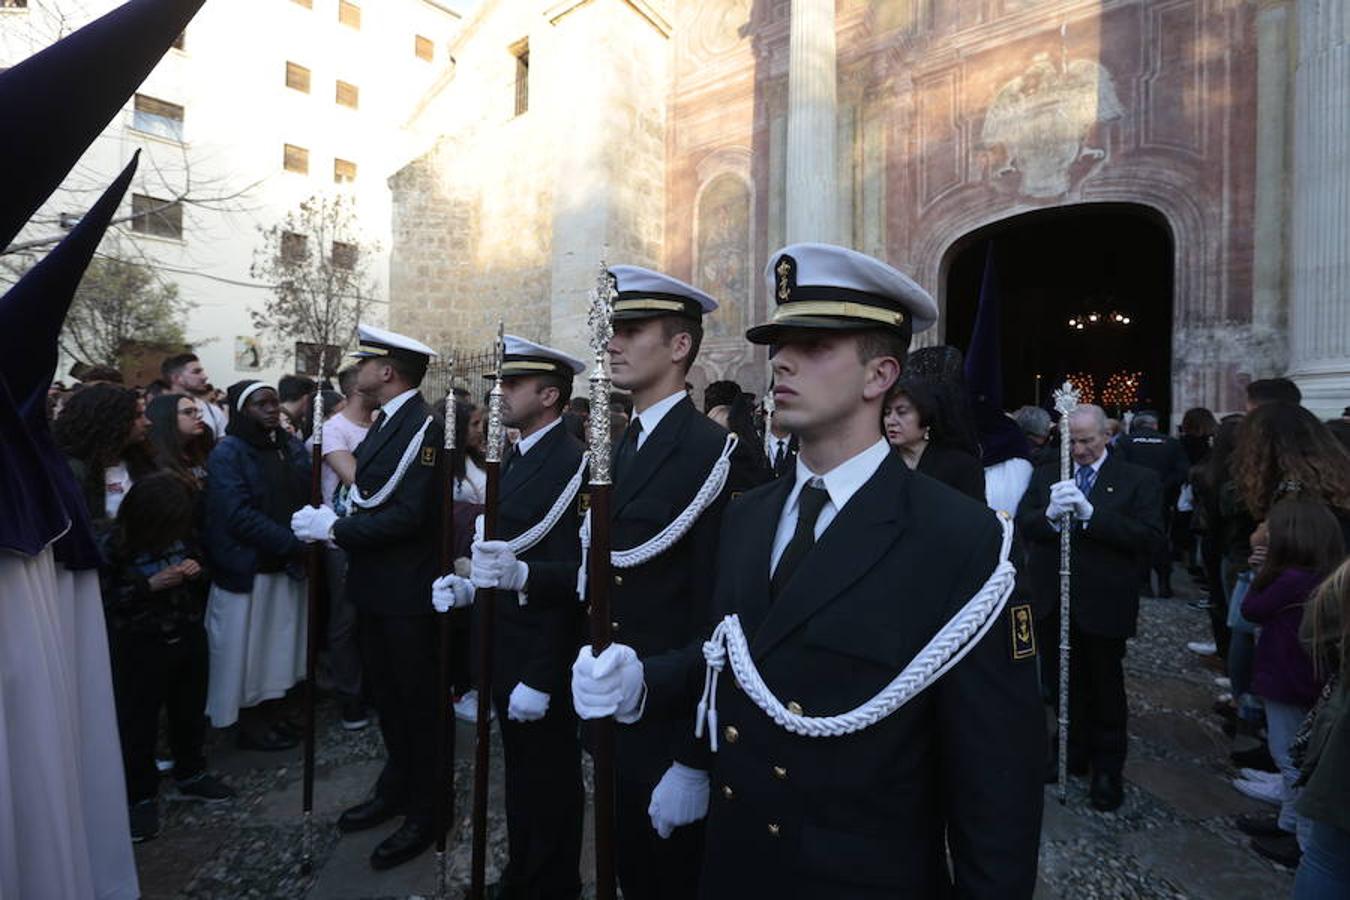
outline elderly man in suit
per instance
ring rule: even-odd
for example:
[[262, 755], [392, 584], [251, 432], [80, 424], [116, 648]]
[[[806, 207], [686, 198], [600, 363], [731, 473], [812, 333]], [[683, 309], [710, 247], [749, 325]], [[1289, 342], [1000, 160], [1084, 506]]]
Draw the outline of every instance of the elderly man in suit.
[[[1029, 564], [1040, 643], [1045, 647], [1058, 646], [1059, 614], [1060, 529], [1064, 512], [1072, 511], [1070, 638], [1069, 772], [1092, 775], [1090, 799], [1094, 807], [1105, 812], [1119, 807], [1123, 799], [1122, 771], [1127, 749], [1127, 710], [1123, 671], [1126, 640], [1135, 634], [1138, 609], [1138, 569], [1164, 539], [1161, 518], [1160, 485], [1154, 472], [1107, 453], [1107, 419], [1100, 406], [1082, 405], [1069, 414], [1074, 476], [1062, 481], [1057, 462], [1038, 467], [1018, 509], [1018, 529], [1028, 545]], [[1058, 698], [1058, 668], [1048, 659], [1042, 668], [1043, 680], [1052, 698]]]

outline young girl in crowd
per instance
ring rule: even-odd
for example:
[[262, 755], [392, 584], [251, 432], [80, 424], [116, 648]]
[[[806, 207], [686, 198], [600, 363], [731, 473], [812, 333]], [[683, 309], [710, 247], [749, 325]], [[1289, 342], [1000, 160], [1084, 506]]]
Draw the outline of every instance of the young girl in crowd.
[[83, 490], [96, 533], [106, 532], [134, 481], [154, 471], [155, 467], [146, 438], [149, 427], [143, 402], [129, 389], [114, 384], [94, 384], [71, 395], [53, 427], [54, 437]]
[[177, 471], [190, 477], [201, 487], [205, 486], [206, 463], [214, 442], [213, 435], [202, 418], [200, 409], [193, 399], [185, 395], [168, 393], [157, 396], [146, 405], [146, 416], [150, 423], [150, 441], [159, 468]]
[[160, 471], [136, 482], [123, 500], [105, 546], [106, 561], [101, 571], [102, 594], [107, 620], [116, 707], [126, 779], [133, 842], [147, 840], [159, 834], [158, 781], [155, 754], [161, 708], [167, 713], [169, 739], [174, 761], [173, 775], [179, 797], [216, 803], [235, 796], [230, 788], [206, 772], [204, 710], [207, 690], [208, 651], [203, 619], [208, 585], [194, 540], [194, 487], [180, 474]]
[[1303, 856], [1296, 877], [1293, 900], [1327, 900], [1350, 897], [1350, 688], [1350, 561], [1345, 562], [1323, 583], [1306, 607], [1300, 633], [1314, 660], [1314, 671], [1327, 680], [1308, 726], [1296, 743], [1296, 755], [1300, 757], [1302, 793], [1296, 804], [1297, 812], [1306, 824]]
[[1344, 558], [1345, 549], [1338, 520], [1321, 500], [1293, 494], [1272, 504], [1264, 528], [1266, 557], [1242, 603], [1242, 616], [1261, 627], [1255, 650], [1252, 691], [1264, 704], [1270, 754], [1279, 767], [1283, 784], [1281, 810], [1277, 821], [1263, 834], [1253, 835], [1253, 847], [1265, 856], [1288, 865], [1297, 863], [1300, 844], [1306, 841], [1306, 824], [1296, 815], [1298, 769], [1290, 757], [1290, 745], [1321, 689], [1310, 657], [1300, 644], [1298, 631], [1305, 604], [1322, 579]]
[[226, 435], [209, 455], [204, 547], [213, 580], [208, 602], [207, 629], [210, 648], [210, 676], [206, 711], [214, 726], [222, 729], [240, 721], [238, 740], [241, 748], [268, 751], [289, 749], [297, 744], [298, 730], [275, 709], [259, 705], [280, 698], [304, 676], [306, 631], [305, 583], [300, 562], [303, 546], [290, 531], [291, 514], [306, 502], [309, 461], [299, 440], [280, 428], [280, 404], [276, 390], [258, 381], [248, 380], [229, 386], [230, 419]]

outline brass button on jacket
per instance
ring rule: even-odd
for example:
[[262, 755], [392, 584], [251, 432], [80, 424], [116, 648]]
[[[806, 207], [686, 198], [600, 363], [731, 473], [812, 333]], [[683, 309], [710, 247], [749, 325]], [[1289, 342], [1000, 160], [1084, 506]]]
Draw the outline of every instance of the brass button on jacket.
[[780, 834], [780, 826], [776, 823], [768, 823], [767, 828], [769, 835], [777, 838]]
[[616, 574], [613, 580], [615, 585], [622, 586], [624, 582], [622, 576]]
[[735, 743], [739, 737], [739, 732], [735, 726], [729, 725], [724, 728], [724, 739], [729, 743]]
[[772, 766], [773, 776], [779, 780], [786, 780], [788, 773], [786, 768], [781, 766]]
[[787, 708], [788, 712], [796, 716], [800, 716], [804, 714], [803, 708], [797, 701], [789, 701]]
[[722, 792], [725, 799], [730, 800], [734, 798], [734, 792], [732, 788], [728, 785], [724, 785], [722, 788]]

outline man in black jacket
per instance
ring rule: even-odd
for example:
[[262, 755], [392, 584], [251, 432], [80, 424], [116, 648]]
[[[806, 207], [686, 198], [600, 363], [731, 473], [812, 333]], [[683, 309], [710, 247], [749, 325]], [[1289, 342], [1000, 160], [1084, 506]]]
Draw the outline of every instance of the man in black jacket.
[[[1058, 463], [1037, 468], [1017, 513], [1018, 530], [1027, 544], [1039, 640], [1043, 648], [1058, 647], [1061, 516], [1067, 511], [1073, 511], [1071, 546], [1069, 768], [1076, 775], [1092, 771], [1090, 798], [1096, 809], [1115, 810], [1123, 800], [1122, 772], [1127, 746], [1127, 711], [1123, 671], [1126, 640], [1135, 634], [1138, 609], [1137, 571], [1163, 539], [1159, 483], [1154, 473], [1107, 453], [1106, 416], [1099, 406], [1084, 405], [1069, 414], [1074, 477], [1061, 482]], [[1051, 655], [1041, 670], [1050, 697], [1058, 698], [1058, 668]]]
[[[1161, 487], [1160, 500], [1160, 519], [1166, 536], [1171, 534], [1172, 516], [1181, 488], [1189, 476], [1189, 461], [1180, 441], [1160, 431], [1158, 413], [1146, 410], [1136, 414], [1132, 421], [1129, 434], [1118, 440], [1111, 451], [1124, 461], [1152, 470], [1157, 476]], [[1166, 540], [1158, 545], [1150, 561], [1152, 570], [1158, 581], [1157, 598], [1173, 598], [1171, 584], [1171, 556], [1169, 544]], [[1149, 587], [1145, 576], [1145, 588]]]
[[347, 833], [373, 828], [402, 813], [403, 824], [372, 851], [371, 865], [378, 870], [393, 867], [420, 855], [434, 842], [433, 802], [436, 789], [434, 749], [436, 726], [437, 630], [427, 600], [438, 567], [444, 431], [418, 390], [434, 351], [409, 337], [363, 325], [359, 330], [357, 389], [372, 399], [381, 411], [356, 452], [356, 478], [349, 498], [353, 512], [339, 520], [330, 508], [307, 506], [295, 514], [291, 529], [304, 541], [332, 539], [349, 555], [346, 595], [356, 607], [363, 671], [377, 711], [388, 758], [369, 799], [341, 814], [337, 827]]
[[[503, 743], [509, 859], [498, 886], [496, 897], [549, 900], [580, 896], [579, 866], [584, 802], [577, 720], [568, 696], [570, 666], [582, 641], [584, 611], [576, 595], [576, 576], [581, 557], [578, 539], [582, 452], [560, 419], [571, 395], [573, 379], [585, 365], [558, 350], [506, 335], [502, 373], [503, 423], [522, 432], [502, 462], [499, 513], [502, 540], [475, 542], [472, 578], [478, 586], [497, 588], [493, 650], [492, 695]], [[434, 582], [438, 610], [452, 605], [446, 577]]]
[[[746, 645], [747, 654], [723, 669], [700, 705], [716, 740], [702, 887], [704, 898], [933, 898], [955, 894], [966, 897], [1029, 898], [1034, 888], [1042, 792], [1039, 775], [1045, 744], [1031, 636], [1017, 637], [1002, 591], [980, 591], [1000, 560], [999, 522], [986, 507], [906, 467], [880, 434], [881, 403], [900, 372], [911, 332], [933, 324], [937, 306], [917, 284], [888, 265], [840, 247], [799, 243], [774, 254], [765, 275], [778, 307], [770, 323], [750, 330], [749, 339], [773, 345], [776, 415], [801, 441], [794, 472], [740, 496], [728, 506], [718, 557], [717, 612], [724, 617], [712, 646]], [[695, 648], [686, 679], [646, 680], [645, 711], [693, 705], [704, 682], [704, 655]], [[923, 647], [975, 596], [982, 596], [958, 645], [969, 655], [938, 657]], [[881, 693], [922, 652], [922, 689], [904, 705], [888, 707]], [[580, 698], [615, 690], [603, 675], [574, 670], [573, 690]]]
[[[611, 536], [614, 552], [629, 551], [665, 534], [654, 556], [639, 563], [615, 566], [611, 591], [614, 646], [604, 660], [624, 659], [625, 696], [600, 704], [573, 703], [583, 719], [614, 715], [621, 724], [616, 737], [616, 866], [625, 898], [691, 898], [697, 891], [707, 802], [706, 754], [693, 739], [692, 707], [687, 704], [664, 705], [642, 699], [644, 678], [653, 698], [670, 696], [691, 679], [688, 651], [708, 633], [712, 619], [713, 559], [728, 490], [711, 491], [683, 534], [668, 529], [691, 506], [705, 484], [716, 486], [715, 464], [729, 452], [728, 432], [698, 412], [686, 394], [685, 380], [702, 338], [702, 317], [718, 304], [706, 294], [674, 278], [635, 266], [615, 266], [614, 336], [608, 348], [614, 387], [631, 393], [635, 412], [614, 453]], [[597, 662], [585, 646], [574, 667], [589, 670]], [[547, 573], [531, 570], [529, 590], [537, 590]]]

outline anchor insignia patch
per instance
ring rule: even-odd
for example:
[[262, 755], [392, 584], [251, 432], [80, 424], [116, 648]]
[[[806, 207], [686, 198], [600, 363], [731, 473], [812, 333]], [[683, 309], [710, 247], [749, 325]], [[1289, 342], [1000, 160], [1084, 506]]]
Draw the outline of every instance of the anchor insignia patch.
[[1029, 604], [1021, 604], [1010, 608], [1012, 643], [1012, 659], [1017, 660], [1036, 656], [1035, 634], [1033, 624], [1032, 609]]

